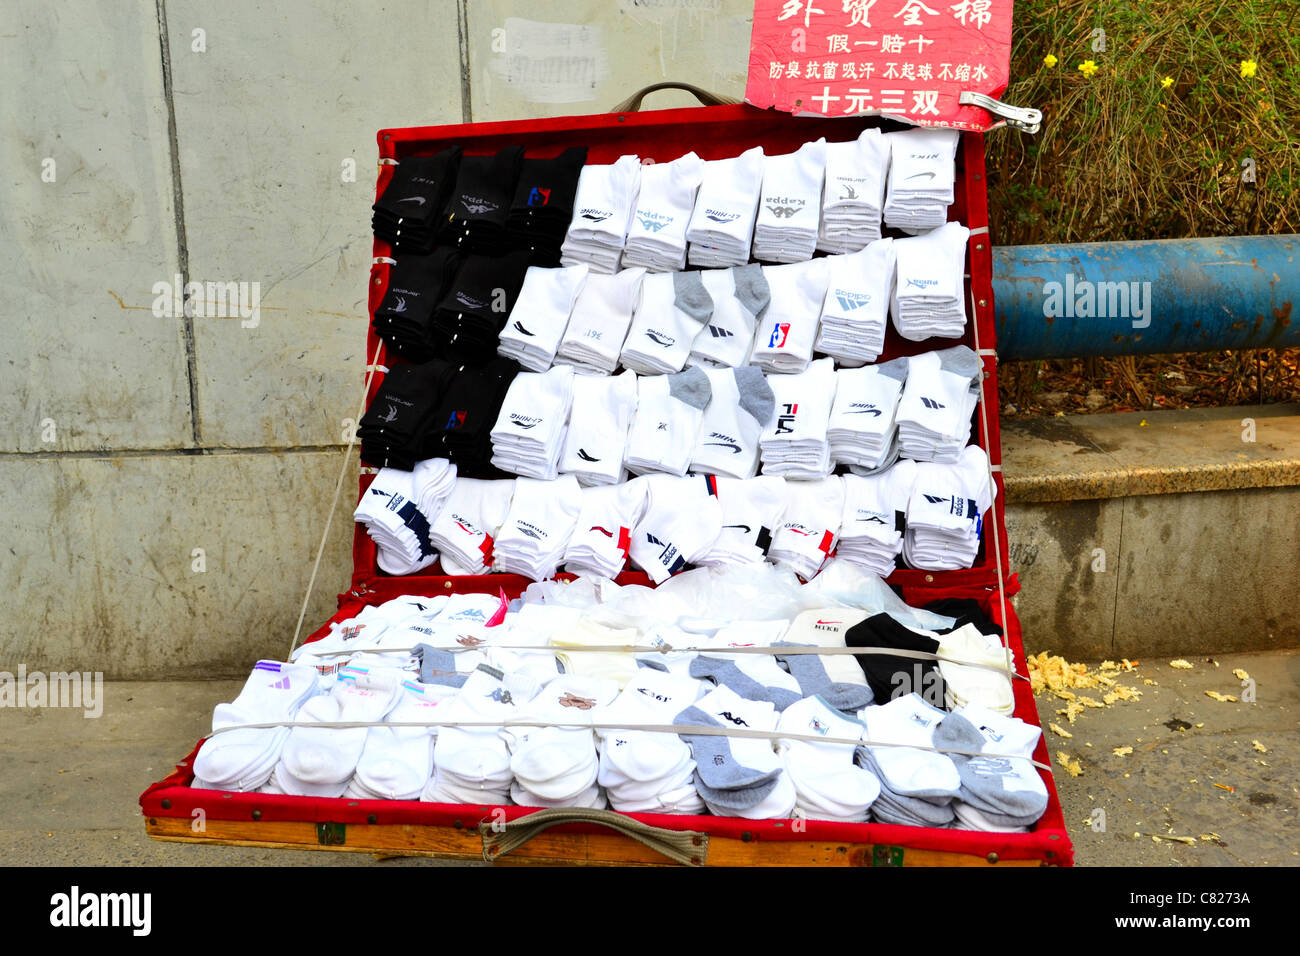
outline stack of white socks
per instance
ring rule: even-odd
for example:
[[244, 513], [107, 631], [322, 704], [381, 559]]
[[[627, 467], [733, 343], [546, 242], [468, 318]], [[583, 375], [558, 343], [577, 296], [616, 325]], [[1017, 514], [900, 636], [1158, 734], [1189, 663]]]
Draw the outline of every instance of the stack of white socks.
[[645, 507], [646, 479], [635, 479], [618, 485], [586, 488], [583, 493], [582, 504], [575, 530], [566, 548], [563, 560], [567, 570], [574, 573], [585, 573], [612, 579], [625, 567], [631, 542], [632, 530], [640, 519]]
[[827, 432], [832, 459], [839, 463], [861, 465], [873, 470], [882, 465], [895, 443], [895, 418], [908, 370], [908, 360], [904, 358], [862, 368], [842, 369], [836, 373], [837, 384]]
[[574, 304], [573, 310], [556, 354], [556, 363], [572, 364], [582, 371], [607, 375], [616, 368], [641, 292], [641, 283], [646, 270], [634, 268], [622, 270], [616, 275], [589, 274]]
[[796, 789], [796, 816], [812, 819], [854, 823], [865, 822], [871, 805], [879, 795], [880, 783], [874, 774], [854, 763], [857, 744], [865, 729], [861, 723], [832, 708], [820, 696], [806, 697], [781, 712], [776, 729], [781, 732], [855, 741], [851, 743], [823, 742], [779, 738], [778, 747], [785, 770]]
[[421, 801], [454, 804], [507, 804], [513, 776], [510, 767], [510, 754], [499, 723], [516, 715], [515, 693], [518, 689], [517, 683], [508, 684], [483, 669], [479, 669], [469, 676], [458, 697], [449, 698], [440, 707], [440, 718], [460, 723], [487, 722], [488, 726], [440, 725], [434, 750], [434, 773], [421, 795]]
[[[438, 727], [381, 727], [369, 727], [362, 754], [353, 777], [343, 795], [355, 799], [417, 800], [434, 773], [433, 756]], [[427, 685], [407, 680], [400, 683], [400, 700], [387, 717], [390, 722], [418, 723], [422, 720], [441, 720], [440, 703], [457, 692], [455, 688], [433, 684]]]
[[732, 269], [703, 270], [698, 274], [712, 301], [713, 309], [708, 320], [698, 333], [692, 345], [690, 360], [692, 364], [727, 367], [739, 367], [748, 363], [753, 344], [758, 317], [764, 313], [770, 303], [770, 291], [760, 265], [752, 264]]
[[686, 231], [693, 211], [696, 194], [702, 180], [705, 164], [693, 151], [672, 162], [642, 166], [639, 192], [628, 233], [622, 263], [625, 268], [640, 266], [654, 272], [679, 271], [685, 268], [687, 248]]
[[894, 278], [894, 240], [880, 238], [858, 253], [828, 256], [829, 279], [821, 312], [820, 328], [815, 344], [816, 350], [840, 359], [846, 364], [873, 362], [882, 353]]
[[694, 341], [712, 313], [712, 300], [697, 272], [673, 272], [647, 275], [642, 282], [640, 299], [621, 353], [621, 363], [643, 375], [663, 374], [679, 371], [684, 367]]
[[588, 263], [598, 273], [613, 274], [618, 270], [639, 186], [641, 167], [639, 157], [627, 154], [611, 165], [586, 165], [581, 170], [574, 201], [574, 215], [561, 248], [561, 263], [566, 266]]
[[550, 480], [556, 477], [572, 401], [574, 370], [568, 366], [557, 366], [544, 373], [519, 373], [510, 384], [491, 436], [493, 451], [491, 461], [496, 467], [521, 476]]
[[817, 246], [819, 250], [834, 253], [848, 253], [860, 250], [881, 237], [881, 223], [889, 161], [889, 142], [876, 127], [863, 131], [856, 141], [827, 143], [825, 179], [822, 201], [822, 215]]
[[965, 329], [966, 317], [964, 294], [965, 251], [970, 229], [954, 221], [923, 235], [894, 242], [896, 257], [896, 275], [890, 309], [895, 326], [903, 338], [916, 342], [932, 337], [959, 338]]
[[706, 554], [696, 560], [698, 565], [711, 566], [756, 564], [765, 560], [775, 531], [787, 508], [787, 482], [778, 476], [760, 476], [748, 479], [720, 478], [716, 479], [717, 497], [721, 507], [721, 531]]
[[826, 159], [826, 143], [824, 139], [804, 144], [794, 153], [765, 157], [761, 191], [753, 241], [753, 257], [763, 261], [788, 263], [805, 261], [811, 258], [815, 250], [820, 219], [822, 188]]
[[[194, 763], [194, 788], [247, 792], [256, 791], [266, 783], [279, 759], [291, 728], [282, 727], [237, 729], [215, 734], [202, 744]], [[319, 677], [315, 667], [259, 660], [234, 702], [218, 704], [214, 711], [212, 731], [248, 724], [293, 720], [306, 702], [318, 693]]]
[[551, 726], [507, 728], [505, 734], [512, 752], [510, 767], [515, 780], [510, 793], [515, 803], [526, 806], [604, 808], [606, 804], [597, 782], [599, 763], [591, 718], [598, 709], [609, 705], [619, 695], [619, 684], [609, 679], [567, 673], [551, 680], [529, 704], [520, 708], [516, 716], [517, 720], [545, 722]]
[[567, 474], [551, 482], [522, 478], [517, 480], [509, 512], [495, 542], [493, 570], [501, 572], [515, 573], [540, 581], [554, 576], [562, 560], [567, 545], [575, 529], [582, 502], [582, 492], [575, 477]]
[[709, 480], [701, 477], [683, 478], [658, 475], [647, 478], [646, 506], [643, 516], [634, 529], [629, 554], [632, 562], [647, 573], [657, 585], [707, 554], [721, 532], [721, 508], [717, 498], [711, 494]]
[[750, 259], [750, 247], [763, 177], [763, 151], [761, 147], [754, 147], [737, 157], [706, 162], [701, 184], [686, 235], [689, 244], [688, 259], [692, 265], [707, 267], [725, 267], [745, 264]]
[[605, 788], [611, 807], [622, 812], [693, 814], [703, 813], [705, 806], [693, 783], [696, 766], [689, 745], [675, 734], [622, 728], [613, 725], [670, 725], [681, 710], [692, 705], [707, 688], [703, 682], [686, 677], [680, 677], [643, 667], [624, 688], [615, 701], [596, 715], [597, 722], [608, 725], [597, 729], [600, 751], [599, 784]]
[[885, 135], [890, 147], [890, 165], [888, 179], [888, 193], [884, 209], [884, 220], [887, 225], [911, 233], [922, 232], [942, 225], [947, 219], [947, 210], [954, 200], [955, 158], [959, 137], [958, 131], [938, 128], [917, 128]]
[[896, 415], [899, 432], [900, 455], [920, 461], [955, 462], [969, 440], [972, 414], [979, 398], [981, 369], [978, 357], [966, 345], [909, 357], [907, 377]]
[[367, 532], [377, 545], [377, 563], [386, 573], [398, 575], [410, 574], [430, 566], [438, 556], [429, 536], [430, 526], [442, 509], [456, 482], [456, 467], [444, 459], [420, 461], [410, 472], [387, 468], [381, 469], [354, 510], [354, 519], [365, 524]]
[[787, 484], [788, 500], [784, 516], [773, 538], [768, 557], [779, 565], [788, 566], [805, 581], [814, 577], [834, 548], [842, 521], [845, 493], [842, 477], [831, 477], [815, 482], [791, 482]]
[[811, 480], [827, 477], [833, 468], [827, 431], [837, 383], [833, 360], [826, 358], [812, 363], [805, 372], [792, 375], [771, 375], [766, 379], [774, 394], [774, 410], [760, 437], [762, 473]]
[[559, 465], [559, 472], [574, 475], [583, 486], [611, 485], [625, 479], [626, 473], [623, 466], [630, 423], [637, 404], [637, 375], [629, 370], [615, 376], [576, 376], [573, 383], [573, 401], [563, 453]]
[[956, 464], [918, 463], [913, 492], [908, 506], [907, 529], [902, 556], [910, 567], [927, 570], [951, 570], [971, 567], [980, 549], [983, 515], [993, 503], [987, 456], [978, 445], [970, 445], [965, 448]]
[[858, 764], [872, 771], [880, 781], [881, 791], [872, 808], [872, 816], [880, 822], [943, 828], [954, 820], [952, 802], [959, 795], [961, 780], [954, 762], [946, 755], [926, 748], [936, 747], [935, 734], [946, 713], [930, 705], [916, 692], [859, 710], [858, 717], [866, 727], [865, 740], [890, 746], [863, 745], [855, 755]]
[[837, 556], [883, 578], [892, 573], [903, 547], [906, 516], [918, 466], [914, 461], [903, 459], [882, 473], [869, 477], [844, 475], [845, 497]]
[[637, 378], [637, 405], [627, 436], [625, 463], [629, 471], [638, 474], [660, 473], [685, 476], [690, 463], [710, 395], [709, 378], [701, 368], [693, 367], [674, 375], [644, 375]]
[[486, 574], [492, 562], [494, 540], [508, 512], [514, 489], [515, 479], [493, 480], [459, 479], [449, 498], [432, 525], [431, 540], [441, 553], [442, 569], [445, 574], [477, 575]]
[[585, 282], [589, 269], [586, 264], [559, 269], [528, 267], [522, 287], [500, 336], [498, 352], [534, 372], [543, 372], [551, 366], [566, 328], [576, 300]]
[[775, 396], [760, 369], [751, 366], [740, 368], [704, 369], [709, 382], [711, 399], [704, 412], [689, 468], [693, 473], [745, 478], [757, 474], [760, 449], [759, 440], [763, 427], [771, 419]]
[[770, 292], [770, 305], [757, 325], [750, 362], [771, 372], [802, 372], [811, 360], [829, 277], [829, 263], [823, 258], [793, 264], [762, 267]]
[[1000, 832], [1026, 832], [1045, 812], [1048, 802], [1046, 786], [1030, 759], [1041, 737], [1041, 729], [1011, 716], [999, 714], [975, 705], [967, 705], [956, 710], [946, 717], [935, 734], [936, 743], [954, 750], [973, 751], [979, 756], [953, 753], [952, 759], [961, 780], [960, 793], [952, 805], [961, 828]]
[[[937, 653], [945, 691], [945, 707], [951, 711], [969, 705], [977, 705], [999, 714], [1010, 715], [1014, 709], [1014, 695], [1009, 671], [1012, 667], [1010, 656], [998, 635], [982, 633], [972, 622], [940, 636]], [[1001, 672], [989, 668], [1000, 668]]]

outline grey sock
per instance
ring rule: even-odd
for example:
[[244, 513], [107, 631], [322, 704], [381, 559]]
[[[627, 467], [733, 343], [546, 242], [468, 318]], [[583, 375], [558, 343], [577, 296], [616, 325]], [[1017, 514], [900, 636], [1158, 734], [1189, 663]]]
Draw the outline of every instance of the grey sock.
[[669, 375], [667, 379], [671, 396], [688, 405], [702, 411], [706, 408], [711, 399], [711, 387], [706, 373], [696, 365], [680, 373]]
[[[874, 695], [869, 685], [832, 682], [819, 657], [814, 655], [793, 655], [783, 656], [778, 654], [775, 659], [798, 681], [804, 697], [819, 696], [832, 708], [850, 714], [874, 702]], [[777, 646], [810, 646], [781, 641]]]
[[981, 370], [981, 363], [976, 353], [964, 344], [950, 348], [941, 350], [934, 353], [939, 357], [941, 369], [948, 372], [965, 376], [974, 379], [978, 376]]
[[[714, 790], [738, 790], [757, 787], [772, 781], [773, 785], [781, 772], [780, 768], [765, 773], [740, 765], [732, 755], [727, 737], [695, 735], [684, 732], [679, 736], [690, 745], [697, 767], [697, 773], [704, 785]], [[674, 720], [674, 724], [720, 727], [723, 726], [710, 715], [693, 706], [682, 710]]]
[[694, 781], [697, 792], [716, 815], [731, 815], [717, 809], [734, 811], [752, 808], [771, 794], [777, 785], [779, 775], [761, 784], [734, 789], [716, 789], [705, 784], [697, 771]]
[[746, 366], [734, 369], [733, 373], [739, 394], [739, 404], [746, 411], [761, 425], [765, 425], [771, 419], [775, 403], [775, 396], [761, 369], [755, 366]]
[[711, 317], [713, 310], [713, 301], [697, 272], [674, 272], [673, 279], [675, 297], [674, 304], [681, 311], [703, 323]]
[[740, 696], [749, 700], [771, 702], [779, 712], [802, 699], [801, 695], [787, 689], [763, 685], [739, 669], [733, 661], [701, 655], [691, 661], [689, 673], [692, 678], [700, 679], [707, 678], [718, 684], [726, 686]]
[[[1007, 783], [1016, 784], [1019, 780], [1013, 761], [1008, 758], [980, 756], [973, 757], [954, 753], [948, 755], [956, 765], [961, 781], [961, 799], [980, 810], [1017, 818], [1032, 817], [1035, 821], [1046, 809], [1046, 791], [1028, 790], [1015, 786], [1008, 788]], [[979, 751], [986, 746], [986, 739], [977, 727], [960, 714], [951, 714], [942, 720], [934, 732], [935, 747]]]
[[879, 374], [883, 374], [900, 382], [905, 382], [908, 374], [908, 358], [902, 357], [875, 366]]
[[454, 655], [448, 651], [435, 649], [426, 644], [418, 644], [414, 649], [411, 655], [419, 661], [419, 682], [427, 684], [435, 684], [462, 687], [469, 675], [457, 673]]
[[732, 269], [736, 298], [753, 316], [760, 317], [770, 304], [771, 296], [770, 287], [759, 264], [755, 263]]
[[903, 807], [914, 808], [913, 812], [922, 813], [931, 812], [932, 807], [946, 807], [959, 793], [960, 787], [950, 790], [923, 790], [907, 794], [900, 794], [889, 787], [888, 779], [879, 767], [869, 746], [861, 745], [855, 749], [855, 762], [875, 774], [880, 781], [882, 796]]

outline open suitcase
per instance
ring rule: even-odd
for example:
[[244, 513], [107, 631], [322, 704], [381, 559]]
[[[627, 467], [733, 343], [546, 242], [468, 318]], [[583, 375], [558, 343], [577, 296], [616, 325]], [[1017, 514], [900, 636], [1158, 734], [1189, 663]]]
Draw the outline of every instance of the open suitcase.
[[[1050, 771], [1040, 770], [1049, 794], [1048, 810], [1028, 834], [885, 825], [567, 810], [298, 797], [190, 789], [196, 748], [170, 775], [147, 789], [140, 799], [150, 837], [168, 841], [368, 852], [383, 856], [412, 855], [527, 863], [742, 865], [1070, 865], [1073, 852]], [[432, 154], [459, 142], [468, 154], [490, 153], [510, 144], [523, 144], [529, 157], [549, 157], [577, 144], [588, 147], [588, 163], [610, 163], [625, 153], [666, 162], [692, 149], [704, 159], [731, 157], [757, 144], [769, 153], [789, 152], [820, 136], [832, 142], [853, 139], [867, 126], [904, 127], [874, 118], [798, 118], [741, 104], [696, 108], [379, 131], [379, 195], [393, 174], [392, 160]], [[982, 134], [964, 132], [958, 149], [955, 200], [948, 217], [969, 226], [966, 332], [962, 339], [907, 342], [890, 326], [881, 360], [963, 343], [979, 353], [986, 374], [972, 434], [988, 454], [998, 494], [982, 533], [982, 547], [972, 569], [938, 572], [898, 569], [887, 579], [908, 603], [918, 605], [944, 597], [974, 597], [1005, 633], [1019, 675], [1027, 675], [1019, 623], [1008, 600], [1019, 585], [1009, 573], [997, 408], [995, 332]], [[511, 574], [451, 577], [423, 572], [395, 578], [378, 569], [374, 544], [359, 524], [354, 529], [352, 581], [332, 621], [351, 619], [365, 604], [378, 604], [403, 594], [432, 595], [473, 591], [517, 597], [530, 582]], [[368, 305], [372, 315], [387, 288], [389, 245], [376, 239]], [[373, 400], [390, 359], [371, 329], [366, 357], [379, 356], [366, 399]], [[1015, 683], [1015, 717], [1039, 724], [1027, 680]], [[649, 584], [645, 574], [625, 571], [618, 583]], [[363, 468], [358, 491], [364, 495], [375, 470]], [[1034, 759], [1049, 764], [1045, 741], [1040, 741]], [[204, 822], [201, 833], [194, 824], [200, 808]], [[328, 634], [328, 623], [307, 639]]]

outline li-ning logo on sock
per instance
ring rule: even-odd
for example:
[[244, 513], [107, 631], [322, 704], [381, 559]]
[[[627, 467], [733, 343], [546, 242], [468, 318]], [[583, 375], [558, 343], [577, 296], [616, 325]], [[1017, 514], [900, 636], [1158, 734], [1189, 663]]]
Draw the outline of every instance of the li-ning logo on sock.
[[723, 711], [718, 716], [722, 717], [731, 722], [735, 725], [740, 726], [749, 727], [750, 725], [742, 718], [732, 715], [730, 711]]
[[645, 229], [655, 232], [661, 231], [664, 227], [672, 222], [674, 217], [664, 215], [655, 213], [638, 213], [637, 218]]
[[717, 338], [733, 337], [734, 333], [731, 331], [721, 327], [713, 325], [709, 325], [708, 328], [712, 337]]
[[580, 697], [571, 692], [567, 692], [557, 699], [560, 706], [577, 708], [583, 710], [589, 710], [595, 707], [596, 703], [596, 699]]
[[836, 289], [834, 294], [841, 307], [846, 310], [855, 310], [869, 304], [872, 298], [870, 294], [864, 293], [857, 293], [840, 289]]
[[907, 283], [908, 287], [915, 287], [921, 289], [936, 287], [938, 284], [938, 279], [922, 279], [908, 278]]
[[848, 414], [870, 414], [874, 416], [880, 416], [883, 412], [873, 404], [869, 403], [856, 402], [850, 404]]
[[543, 206], [548, 204], [551, 193], [551, 189], [544, 189], [540, 187], [533, 187], [530, 191], [527, 201], [527, 206]]
[[466, 210], [472, 214], [479, 215], [489, 212], [493, 212], [500, 208], [499, 204], [483, 198], [469, 195], [464, 195], [459, 200]]
[[535, 335], [524, 327], [523, 327], [520, 321], [516, 320], [514, 323], [514, 328], [526, 336], [532, 337]]
[[786, 412], [778, 416], [776, 434], [792, 433], [794, 431], [793, 424], [796, 418], [798, 411], [798, 403], [786, 403], [781, 406]]
[[540, 423], [543, 419], [539, 417], [526, 416], [515, 413], [511, 413], [510, 418], [511, 423], [523, 429], [531, 429]]
[[594, 209], [584, 209], [579, 212], [582, 218], [594, 223], [603, 221], [611, 216], [613, 212]]
[[708, 441], [703, 444], [710, 446], [717, 446], [726, 448], [730, 448], [733, 454], [739, 453], [741, 449], [735, 438], [716, 432], [711, 432], [708, 437], [715, 439], [719, 439], [719, 441]]
[[705, 209], [705, 216], [712, 221], [722, 224], [726, 224], [735, 221], [740, 217], [740, 213], [734, 213], [711, 209]]
[[477, 310], [483, 308], [486, 303], [485, 300], [478, 299], [463, 292], [457, 292], [455, 299], [462, 305], [469, 309]]
[[577, 453], [579, 457], [588, 462], [599, 462], [601, 459], [590, 455], [580, 448]]
[[461, 427], [464, 423], [467, 416], [467, 410], [454, 410], [450, 415], [446, 424], [443, 430], [452, 430]]
[[666, 348], [672, 346], [675, 342], [675, 337], [667, 336], [656, 330], [650, 329], [645, 332], [646, 336], [656, 343]]
[[397, 313], [405, 312], [407, 307], [405, 296], [398, 296], [396, 302], [391, 310], [392, 312]]
[[775, 323], [769, 342], [768, 348], [784, 348], [790, 327], [790, 323]]
[[588, 531], [596, 531], [601, 533], [610, 538], [612, 538], [615, 536], [610, 531], [600, 526], [592, 526]]
[[947, 406], [933, 399], [926, 397], [922, 397], [921, 401], [925, 407], [932, 409], [942, 409]]

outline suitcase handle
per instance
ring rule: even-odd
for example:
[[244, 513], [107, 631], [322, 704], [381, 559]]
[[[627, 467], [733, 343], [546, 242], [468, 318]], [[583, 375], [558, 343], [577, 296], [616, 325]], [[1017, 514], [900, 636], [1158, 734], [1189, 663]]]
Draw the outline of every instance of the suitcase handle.
[[704, 866], [708, 851], [708, 834], [692, 831], [677, 831], [654, 827], [613, 811], [582, 808], [558, 808], [542, 810], [504, 823], [484, 821], [478, 825], [483, 841], [483, 859], [490, 862], [518, 848], [551, 827], [569, 823], [595, 824], [609, 828], [644, 845], [678, 863], [690, 866]]
[[635, 112], [640, 110], [642, 101], [647, 94], [663, 89], [676, 89], [691, 93], [705, 106], [736, 104], [741, 103], [739, 99], [713, 93], [691, 84], [672, 81], [665, 81], [646, 86], [611, 109], [611, 113]]

